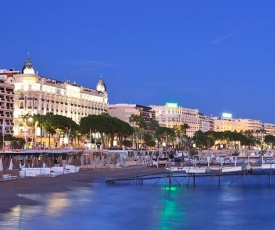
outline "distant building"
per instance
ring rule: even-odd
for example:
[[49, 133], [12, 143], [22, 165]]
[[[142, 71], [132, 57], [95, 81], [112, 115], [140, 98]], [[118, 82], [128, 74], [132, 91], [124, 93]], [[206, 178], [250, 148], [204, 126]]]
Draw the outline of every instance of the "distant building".
[[194, 109], [184, 108], [180, 106], [179, 107], [177, 103], [165, 103], [167, 104], [163, 106], [155, 105], [150, 105], [155, 112], [156, 120], [159, 122], [160, 126], [168, 127], [169, 128], [173, 128], [176, 126], [185, 125], [183, 124], [188, 124], [190, 128], [189, 127], [186, 131], [187, 136], [192, 137], [195, 133], [195, 132], [203, 129], [204, 131], [208, 131], [208, 128], [211, 128], [211, 123], [210, 119], [209, 119], [200, 113], [198, 109]]
[[13, 135], [13, 127], [14, 123], [13, 119], [14, 103], [14, 85], [6, 81], [8, 77], [18, 73], [18, 70], [17, 72], [13, 70], [0, 70], [0, 113], [1, 133], [3, 133], [3, 131], [5, 135]]
[[264, 122], [263, 127], [266, 133], [264, 134], [267, 135], [271, 135], [275, 136], [275, 124], [269, 123], [265, 123]]
[[20, 72], [22, 71], [11, 69], [0, 69], [0, 79], [1, 79], [6, 81], [9, 77], [13, 77], [14, 75], [22, 73]]
[[108, 111], [110, 115], [111, 116], [119, 118], [119, 119], [128, 123], [132, 126], [134, 126], [134, 124], [131, 124], [129, 120], [132, 114], [133, 115], [142, 116], [145, 122], [149, 122], [153, 119], [155, 119], [155, 113], [152, 109], [151, 107], [135, 104], [115, 104], [113, 105], [109, 105], [109, 107]]
[[209, 131], [213, 131], [214, 129], [214, 123], [211, 117], [207, 116], [203, 115], [205, 114], [199, 113], [200, 127], [200, 131], [205, 132]]
[[[72, 118], [77, 124], [82, 117], [92, 114], [100, 114], [106, 112], [107, 114], [108, 104], [108, 96], [105, 84], [101, 77], [95, 89], [86, 88], [86, 87], [78, 85], [74, 82], [64, 82], [40, 76], [35, 73], [32, 63], [28, 57], [23, 67], [22, 72], [14, 74], [7, 79], [7, 82], [14, 84], [14, 135], [20, 135], [28, 133], [30, 135], [31, 130], [24, 124], [24, 118], [27, 114], [30, 115], [39, 114], [44, 115], [49, 112], [60, 115]], [[39, 136], [43, 134], [37, 133], [35, 134]]]
[[245, 131], [249, 130], [254, 131], [263, 129], [263, 125], [261, 121], [260, 120], [246, 119], [240, 119], [242, 118], [237, 119], [220, 117], [212, 117], [214, 125], [214, 131], [216, 132], [233, 131], [231, 132], [237, 131], [235, 132]]

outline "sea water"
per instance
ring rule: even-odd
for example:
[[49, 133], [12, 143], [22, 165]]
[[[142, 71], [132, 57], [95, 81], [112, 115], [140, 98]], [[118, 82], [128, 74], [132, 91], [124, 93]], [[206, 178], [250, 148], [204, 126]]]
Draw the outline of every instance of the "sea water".
[[124, 182], [107, 185], [103, 183], [91, 183], [91, 187], [81, 188], [75, 188], [67, 192], [44, 194], [20, 194], [24, 197], [39, 201], [41, 205], [29, 206], [15, 206], [11, 212], [1, 215], [0, 229], [24, 229], [28, 230], [37, 229], [41, 230], [64, 229], [76, 229], [81, 230], [98, 229], [102, 230], [109, 229], [128, 229], [133, 230], [138, 229], [149, 230], [159, 229], [163, 230], [178, 229], [262, 229], [275, 229], [275, 186], [270, 185], [268, 176], [251, 176], [245, 178], [245, 185], [242, 177], [220, 177], [220, 185], [217, 177], [205, 178], [197, 178], [195, 188], [191, 180], [179, 178], [172, 178], [172, 185], [167, 184], [167, 180], [155, 181], [150, 180], [144, 181], [143, 185], [136, 185], [135, 181], [128, 184]]

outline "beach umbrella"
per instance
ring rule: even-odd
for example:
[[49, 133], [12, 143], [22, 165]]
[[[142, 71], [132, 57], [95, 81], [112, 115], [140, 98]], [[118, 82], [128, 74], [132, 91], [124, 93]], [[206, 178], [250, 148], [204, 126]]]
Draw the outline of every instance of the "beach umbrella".
[[91, 160], [90, 156], [88, 156], [87, 163], [87, 165], [91, 165]]
[[86, 155], [85, 157], [84, 155], [83, 160], [83, 165], [87, 165]]
[[8, 169], [11, 170], [13, 169], [13, 161], [11, 157]]
[[31, 165], [32, 169], [34, 166], [34, 162], [35, 160], [33, 156], [31, 159]]
[[77, 166], [77, 158], [74, 158], [72, 162], [72, 165]]
[[2, 156], [0, 159], [0, 171], [3, 171], [3, 165]]
[[59, 166], [62, 166], [62, 156], [59, 156], [58, 158], [58, 162]]
[[8, 169], [9, 163], [9, 159], [6, 157], [4, 157], [3, 162], [3, 168], [4, 170]]
[[42, 159], [38, 159], [38, 167], [41, 168], [43, 167], [43, 160]]
[[81, 161], [80, 157], [76, 157], [78, 158], [75, 158], [74, 163], [75, 166], [80, 166], [81, 165]]
[[50, 157], [48, 157], [47, 162], [47, 167], [52, 167], [52, 161]]
[[23, 159], [23, 165], [24, 167], [28, 167], [27, 162], [27, 160], [25, 156]]
[[19, 162], [18, 157], [14, 157], [13, 160], [13, 168], [15, 169], [19, 169]]
[[35, 157], [34, 156], [33, 163], [33, 167], [36, 168], [38, 167], [38, 159]]

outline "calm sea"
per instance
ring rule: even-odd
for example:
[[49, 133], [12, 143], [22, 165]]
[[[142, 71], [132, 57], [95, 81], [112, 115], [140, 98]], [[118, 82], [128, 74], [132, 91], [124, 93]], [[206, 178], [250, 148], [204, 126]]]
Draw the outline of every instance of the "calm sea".
[[78, 188], [68, 192], [44, 194], [21, 195], [28, 198], [41, 201], [42, 205], [32, 206], [16, 206], [11, 212], [1, 216], [0, 229], [24, 229], [28, 230], [37, 229], [41, 230], [68, 229], [88, 230], [93, 229], [120, 229], [137, 229], [150, 230], [159, 229], [163, 230], [178, 229], [262, 229], [275, 229], [275, 185], [269, 186], [268, 181], [268, 176], [246, 176], [246, 187], [243, 186], [243, 176], [236, 178], [232, 176], [222, 178], [220, 188], [216, 177], [197, 179], [196, 187], [186, 186], [186, 180], [178, 179], [182, 186], [168, 186], [163, 179], [153, 186], [156, 181], [147, 181], [141, 186], [136, 186], [133, 182], [127, 185], [123, 184], [106, 185], [102, 183], [91, 183], [91, 188]]

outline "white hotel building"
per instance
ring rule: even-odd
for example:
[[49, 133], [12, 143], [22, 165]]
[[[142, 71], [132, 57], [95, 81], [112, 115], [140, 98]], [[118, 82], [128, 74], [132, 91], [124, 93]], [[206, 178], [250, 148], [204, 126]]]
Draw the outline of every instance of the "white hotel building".
[[179, 125], [188, 124], [190, 128], [186, 130], [186, 132], [187, 136], [191, 137], [193, 136], [195, 132], [200, 130], [204, 132], [208, 131], [211, 127], [211, 121], [206, 117], [200, 113], [198, 109], [194, 109], [184, 108], [180, 106], [179, 107], [177, 103], [166, 103], [166, 105], [162, 106], [154, 105], [150, 105], [150, 106], [155, 112], [155, 116], [160, 125], [165, 127], [172, 128]]
[[[38, 114], [44, 115], [49, 112], [60, 115], [72, 118], [77, 124], [82, 117], [93, 114], [100, 114], [108, 111], [108, 96], [105, 84], [101, 77], [95, 89], [92, 89], [77, 85], [76, 83], [64, 82], [40, 76], [35, 73], [33, 66], [29, 58], [28, 57], [23, 68], [22, 73], [16, 74], [8, 78], [6, 82], [14, 84], [14, 110], [13, 114], [14, 122], [14, 135], [22, 135], [23, 132], [30, 132], [28, 127], [24, 126], [24, 116]], [[41, 136], [38, 132], [36, 135]]]
[[214, 126], [214, 129], [212, 129], [216, 132], [232, 131], [238, 131], [236, 132], [251, 130], [256, 131], [254, 130], [259, 130], [263, 129], [263, 125], [261, 121], [260, 120], [246, 119], [240, 119], [242, 118], [237, 119], [221, 117], [212, 117]]

